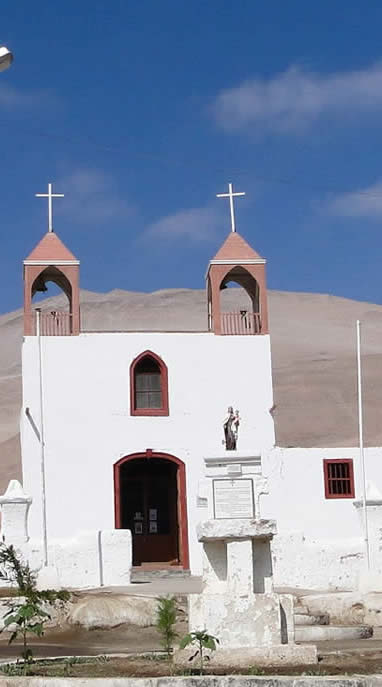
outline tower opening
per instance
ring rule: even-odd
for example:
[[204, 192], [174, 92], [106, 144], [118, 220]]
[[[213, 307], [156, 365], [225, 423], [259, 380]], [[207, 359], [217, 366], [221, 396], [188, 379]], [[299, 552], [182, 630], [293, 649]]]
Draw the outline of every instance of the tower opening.
[[255, 278], [244, 268], [240, 266], [235, 266], [225, 275], [219, 287], [220, 295], [221, 329], [223, 334], [255, 334], [261, 332], [260, 302], [259, 286]]
[[[72, 315], [72, 287], [70, 282], [64, 274], [55, 266], [49, 266], [42, 271], [34, 280], [31, 291], [33, 307], [32, 308], [32, 319], [37, 329], [37, 308], [41, 311], [39, 317], [40, 329], [40, 335], [71, 335], [73, 330]], [[53, 297], [55, 299], [52, 304]]]

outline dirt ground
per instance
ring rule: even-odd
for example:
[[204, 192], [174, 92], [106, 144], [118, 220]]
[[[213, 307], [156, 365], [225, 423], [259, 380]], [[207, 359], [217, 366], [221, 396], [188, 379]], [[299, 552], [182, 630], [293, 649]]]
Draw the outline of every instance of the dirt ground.
[[[30, 644], [36, 661], [49, 657], [72, 657], [45, 664], [38, 662], [31, 665], [29, 674], [35, 675], [86, 677], [127, 676], [146, 677], [165, 676], [174, 673], [164, 656], [157, 653], [161, 648], [159, 637], [155, 627], [143, 628], [129, 625], [123, 625], [109, 630], [100, 629], [91, 631], [74, 627], [59, 631], [49, 631], [44, 637], [33, 639]], [[207, 672], [218, 674], [301, 675], [369, 674], [382, 672], [382, 638], [356, 641], [349, 641], [342, 643], [324, 643], [318, 645], [319, 661], [317, 665], [302, 666], [287, 668], [248, 666], [247, 670], [227, 669], [221, 670], [215, 665], [207, 666]], [[0, 634], [0, 660], [3, 665], [9, 659], [15, 659], [20, 655], [21, 643], [9, 645], [6, 636]], [[177, 628], [180, 637], [187, 632], [187, 622], [179, 622]], [[190, 671], [197, 673], [197, 667], [190, 663]], [[186, 675], [189, 671], [177, 671]], [[147, 655], [136, 656], [143, 653]]]
[[[164, 656], [155, 655], [151, 656], [114, 657], [100, 656], [96, 658], [68, 659], [51, 662], [35, 662], [28, 667], [28, 676], [68, 677], [157, 677], [173, 675], [179, 675], [200, 674], [197, 665], [192, 664], [188, 670], [174, 668]], [[382, 668], [382, 654], [366, 657], [344, 656], [340, 657], [322, 657], [317, 666], [273, 667], [261, 668], [255, 665], [249, 665], [246, 669], [227, 668], [221, 669], [217, 666], [206, 666], [205, 673], [213, 675], [231, 674], [264, 675], [355, 675], [380, 673]], [[0, 671], [9, 674], [9, 670], [15, 670], [2, 665]]]
[[[31, 638], [30, 645], [36, 658], [68, 656], [94, 656], [106, 654], [127, 654], [148, 652], [161, 650], [160, 639], [155, 627], [139, 627], [131, 625], [121, 625], [112, 629], [99, 629], [89, 630], [79, 627], [71, 627], [66, 629], [47, 632], [42, 638]], [[16, 642], [9, 645], [6, 635], [0, 635], [0, 661], [13, 657], [17, 657], [20, 652], [20, 643]], [[178, 629], [180, 637], [187, 633], [187, 625], [182, 623]]]

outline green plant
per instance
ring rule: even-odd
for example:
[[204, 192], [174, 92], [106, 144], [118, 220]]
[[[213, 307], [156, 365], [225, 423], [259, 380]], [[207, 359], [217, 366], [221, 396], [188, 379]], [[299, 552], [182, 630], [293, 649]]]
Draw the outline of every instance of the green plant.
[[36, 575], [30, 568], [29, 564], [24, 562], [12, 545], [8, 546], [3, 543], [0, 546], [0, 579], [12, 585], [17, 585], [17, 595], [8, 602], [9, 609], [4, 616], [4, 630], [11, 625], [15, 625], [9, 640], [9, 644], [21, 636], [22, 640], [22, 647], [21, 656], [23, 660], [23, 672], [27, 675], [28, 665], [33, 661], [33, 653], [31, 648], [28, 644], [28, 638], [30, 634], [41, 637], [44, 633], [44, 625], [50, 618], [50, 614], [45, 610], [47, 606], [61, 605], [67, 602], [71, 596], [67, 590], [38, 590], [36, 586]]
[[261, 668], [259, 666], [253, 665], [248, 668], [247, 674], [250, 675], [256, 676], [256, 675], [260, 676], [265, 674], [265, 671]]
[[172, 653], [174, 641], [178, 637], [178, 633], [175, 630], [175, 626], [177, 618], [177, 609], [175, 597], [160, 597], [156, 600], [158, 601], [156, 621], [156, 627], [161, 636], [161, 643], [167, 654], [168, 659], [170, 660]]
[[19, 676], [23, 674], [23, 668], [19, 662], [18, 659], [16, 663], [2, 664], [0, 666], [0, 673], [10, 676]]
[[199, 655], [199, 672], [201, 676], [204, 672], [205, 660], [210, 660], [210, 656], [205, 654], [205, 650], [215, 651], [217, 647], [216, 644], [219, 644], [219, 640], [212, 635], [208, 634], [206, 630], [201, 631], [194, 631], [187, 634], [180, 642], [180, 649], [183, 649], [190, 645], [196, 646], [197, 648], [196, 652], [189, 658], [189, 662], [193, 660]]

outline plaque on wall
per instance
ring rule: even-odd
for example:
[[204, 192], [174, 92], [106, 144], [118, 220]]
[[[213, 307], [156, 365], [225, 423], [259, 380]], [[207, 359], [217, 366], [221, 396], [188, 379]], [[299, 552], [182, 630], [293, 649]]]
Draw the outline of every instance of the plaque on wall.
[[252, 479], [213, 479], [213, 486], [214, 518], [219, 519], [246, 518], [250, 519], [254, 517], [254, 508], [253, 483]]

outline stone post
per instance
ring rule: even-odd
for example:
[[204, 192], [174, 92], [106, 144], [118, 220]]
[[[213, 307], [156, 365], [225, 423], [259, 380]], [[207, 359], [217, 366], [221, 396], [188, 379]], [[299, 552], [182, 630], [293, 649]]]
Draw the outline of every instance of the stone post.
[[25, 494], [22, 486], [18, 480], [11, 480], [4, 495], [0, 497], [1, 515], [1, 537], [3, 542], [17, 546], [25, 544], [28, 540], [27, 521], [29, 509], [33, 499]]
[[382, 562], [381, 558], [382, 548], [382, 497], [378, 490], [368, 483], [367, 488], [366, 506], [368, 529], [368, 543], [370, 559], [370, 569], [367, 568], [367, 561], [364, 520], [364, 504], [362, 500], [355, 501], [353, 505], [356, 509], [359, 517], [364, 544], [364, 564], [359, 577], [359, 588], [363, 591], [369, 591], [382, 592]]

